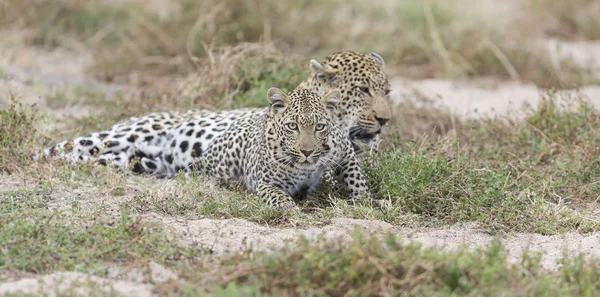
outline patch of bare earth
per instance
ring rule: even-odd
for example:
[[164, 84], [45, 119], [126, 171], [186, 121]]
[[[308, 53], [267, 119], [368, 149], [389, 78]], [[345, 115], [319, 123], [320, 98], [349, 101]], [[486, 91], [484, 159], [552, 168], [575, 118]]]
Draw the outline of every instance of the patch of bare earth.
[[[333, 219], [330, 225], [322, 227], [311, 227], [303, 229], [270, 227], [240, 219], [216, 220], [212, 219], [186, 220], [154, 214], [144, 215], [145, 220], [162, 222], [184, 242], [211, 248], [216, 254], [223, 254], [242, 251], [251, 248], [258, 251], [269, 251], [284, 247], [288, 243], [293, 243], [303, 236], [310, 240], [315, 240], [321, 236], [327, 239], [343, 238], [350, 241], [350, 232], [357, 228], [375, 235], [382, 235], [393, 234], [406, 243], [411, 242], [421, 243], [425, 247], [434, 247], [449, 250], [460, 248], [484, 248], [496, 237], [478, 228], [476, 224], [459, 225], [442, 228], [425, 228], [417, 230], [410, 228], [392, 225], [382, 221], [341, 218]], [[558, 261], [565, 255], [574, 256], [582, 253], [587, 256], [600, 257], [600, 250], [596, 248], [600, 242], [600, 234], [583, 235], [576, 233], [568, 233], [563, 235], [547, 236], [536, 234], [519, 233], [507, 236], [502, 240], [509, 252], [510, 261], [518, 262], [525, 251], [538, 252], [542, 253], [542, 267], [553, 271], [560, 267]]]
[[[418, 105], [427, 104], [449, 111], [458, 118], [465, 119], [483, 119], [487, 117], [502, 116], [507, 116], [516, 120], [524, 118], [530, 111], [538, 106], [548, 91], [539, 89], [535, 85], [516, 81], [502, 81], [492, 78], [469, 80], [462, 80], [430, 79], [418, 81], [397, 77], [391, 80], [393, 92], [392, 96], [394, 104], [410, 101]], [[600, 109], [600, 86], [586, 86], [578, 89], [566, 90], [558, 90], [554, 93], [557, 101], [563, 103], [565, 108], [569, 108], [569, 102], [574, 103], [577, 98], [584, 98], [596, 107]]]

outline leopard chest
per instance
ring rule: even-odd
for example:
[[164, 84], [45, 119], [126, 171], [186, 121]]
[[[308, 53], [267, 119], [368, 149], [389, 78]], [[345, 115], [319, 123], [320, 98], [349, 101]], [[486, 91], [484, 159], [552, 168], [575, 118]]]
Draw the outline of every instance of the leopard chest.
[[290, 196], [295, 199], [302, 199], [315, 190], [320, 184], [323, 178], [324, 166], [315, 166], [311, 168], [302, 169], [296, 168], [286, 168], [274, 173], [272, 176], [272, 182]]

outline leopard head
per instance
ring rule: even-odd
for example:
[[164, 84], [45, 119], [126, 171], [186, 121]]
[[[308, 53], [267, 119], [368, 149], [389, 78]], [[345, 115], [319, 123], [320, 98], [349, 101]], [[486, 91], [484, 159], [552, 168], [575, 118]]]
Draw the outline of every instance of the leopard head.
[[336, 118], [341, 127], [347, 131], [353, 141], [358, 140], [369, 143], [381, 133], [385, 124], [391, 119], [391, 114], [389, 103], [390, 84], [384, 71], [385, 64], [383, 58], [375, 53], [366, 54], [348, 51], [328, 55], [323, 61], [311, 60], [309, 64], [312, 73], [307, 81], [301, 84], [300, 87], [314, 90], [321, 95], [335, 89], [340, 90], [341, 96], [339, 106], [336, 112]]
[[340, 137], [341, 134], [334, 118], [340, 98], [340, 92], [336, 90], [332, 91], [321, 97], [314, 92], [304, 89], [297, 89], [287, 94], [276, 88], [270, 88], [267, 95], [270, 104], [267, 114], [267, 121], [266, 130], [269, 149], [274, 152], [274, 156], [277, 162], [300, 168], [306, 168], [324, 163], [323, 156], [330, 151], [336, 137]]

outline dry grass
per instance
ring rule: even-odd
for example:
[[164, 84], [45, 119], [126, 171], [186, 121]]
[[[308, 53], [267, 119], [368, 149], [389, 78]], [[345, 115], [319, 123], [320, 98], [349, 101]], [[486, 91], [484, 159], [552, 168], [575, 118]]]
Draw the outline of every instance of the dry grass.
[[600, 39], [600, 20], [598, 16], [600, 13], [600, 5], [597, 1], [589, 0], [560, 1], [544, 0], [528, 0], [534, 11], [536, 16], [540, 18], [540, 23], [544, 24], [545, 33], [549, 35], [565, 39], [586, 40], [596, 40]]
[[[35, 130], [36, 112], [35, 105], [24, 105], [20, 103], [14, 94], [10, 93], [6, 98], [7, 108], [0, 109], [0, 173], [11, 173], [19, 170], [21, 166], [31, 163], [30, 155], [33, 151], [33, 145], [39, 136]], [[0, 100], [1, 103], [5, 100]]]
[[[538, 40], [543, 37], [538, 24], [548, 18], [552, 19], [550, 29], [559, 32], [594, 39], [600, 30], [592, 12], [597, 6], [590, 1], [582, 0], [562, 4], [546, 1], [517, 2], [515, 9], [526, 15], [503, 23], [497, 21], [503, 17], [492, 18], [465, 9], [461, 0], [443, 1], [410, 1], [368, 3], [357, 1], [346, 2], [337, 0], [311, 1], [199, 1], [182, 0], [171, 2], [159, 9], [135, 0], [120, 4], [97, 0], [82, 2], [71, 0], [54, 1], [40, 0], [28, 4], [15, 0], [7, 0], [0, 9], [1, 24], [23, 32], [29, 36], [32, 44], [50, 47], [59, 46], [92, 53], [96, 62], [89, 72], [109, 81], [135, 70], [150, 75], [194, 72], [196, 61], [207, 60], [212, 62], [210, 52], [213, 47], [232, 46], [246, 42], [275, 43], [283, 53], [314, 57], [341, 50], [376, 51], [384, 56], [389, 65], [412, 77], [464, 77], [488, 75], [532, 81], [539, 85], [569, 87], [595, 81], [589, 73], [567, 61], [556, 61], [539, 48]], [[556, 73], [556, 65], [560, 65], [560, 73]]]
[[237, 108], [243, 106], [266, 106], [266, 91], [273, 86], [280, 88], [285, 91], [289, 91], [293, 89], [308, 76], [308, 63], [297, 56], [287, 56], [270, 44], [243, 43], [236, 46], [227, 46], [214, 49], [207, 49], [207, 58], [198, 63], [196, 71], [180, 81], [176, 92], [173, 96], [179, 100], [184, 100], [192, 106], [203, 108]]

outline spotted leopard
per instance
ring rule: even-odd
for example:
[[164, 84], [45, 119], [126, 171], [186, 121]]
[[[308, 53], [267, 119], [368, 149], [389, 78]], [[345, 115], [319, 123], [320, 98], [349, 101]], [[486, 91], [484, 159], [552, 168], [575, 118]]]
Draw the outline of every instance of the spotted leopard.
[[[213, 140], [224, 131], [236, 120], [247, 113], [259, 113], [264, 109], [239, 109], [235, 110], [213, 112], [203, 110], [197, 111], [156, 113], [143, 117], [135, 117], [115, 125], [108, 130], [62, 142], [43, 151], [43, 155], [55, 158], [61, 158], [77, 162], [90, 160], [105, 164], [110, 164], [121, 168], [128, 167], [132, 158], [157, 159], [166, 142], [174, 137], [182, 138], [178, 143], [183, 143], [183, 138], [188, 138], [187, 143], [198, 143], [203, 152]], [[340, 127], [349, 134], [356, 151], [363, 147], [372, 148], [376, 147], [380, 133], [391, 116], [388, 104], [389, 98], [389, 83], [385, 74], [383, 58], [374, 53], [366, 54], [347, 51], [333, 54], [327, 57], [322, 61], [310, 60], [311, 73], [307, 80], [301, 83], [298, 88], [310, 90], [322, 95], [337, 88], [341, 93], [340, 106], [336, 110], [334, 115]], [[171, 156], [174, 160], [173, 169], [183, 170], [190, 160], [199, 156], [191, 155], [194, 151], [181, 148], [180, 152]], [[190, 121], [203, 120], [203, 131], [197, 131], [194, 135], [184, 128]], [[160, 174], [159, 170], [134, 166], [135, 171], [147, 171]]]
[[[324, 172], [333, 169], [339, 173], [340, 178], [352, 199], [361, 199], [368, 195], [365, 178], [358, 164], [358, 160], [346, 132], [339, 128], [334, 115], [337, 110], [340, 99], [340, 92], [336, 90], [322, 96], [306, 89], [297, 89], [287, 94], [276, 88], [270, 88], [267, 95], [270, 104], [268, 108], [242, 113], [202, 151], [198, 151], [198, 147], [203, 146], [201, 142], [189, 143], [172, 140], [171, 148], [189, 150], [199, 156], [188, 169], [192, 167], [222, 182], [238, 182], [254, 192], [270, 206], [288, 208], [295, 206], [294, 199], [300, 199], [311, 193], [320, 184]], [[202, 131], [203, 119], [196, 119], [186, 124], [186, 130], [195, 133]]]

